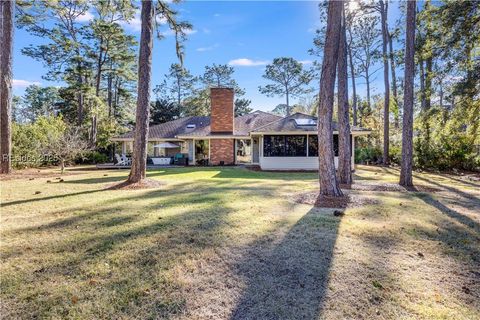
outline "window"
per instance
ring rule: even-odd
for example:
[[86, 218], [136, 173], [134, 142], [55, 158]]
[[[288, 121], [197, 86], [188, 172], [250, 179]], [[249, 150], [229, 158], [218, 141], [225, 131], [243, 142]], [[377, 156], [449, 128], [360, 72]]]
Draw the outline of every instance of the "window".
[[[308, 140], [309, 156], [313, 157], [317, 157], [318, 155], [318, 136], [316, 135], [310, 135]], [[338, 157], [338, 135], [334, 133], [333, 138], [333, 142], [334, 156]]]
[[306, 156], [306, 136], [300, 135], [265, 135], [264, 138], [264, 157], [299, 157]]

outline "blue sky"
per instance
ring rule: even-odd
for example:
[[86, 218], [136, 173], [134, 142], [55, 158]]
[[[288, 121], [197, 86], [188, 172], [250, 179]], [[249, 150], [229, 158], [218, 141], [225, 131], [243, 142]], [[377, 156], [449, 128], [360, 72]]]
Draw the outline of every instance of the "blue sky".
[[[310, 61], [315, 59], [307, 53], [311, 47], [315, 29], [318, 24], [318, 2], [310, 1], [189, 1], [178, 6], [182, 19], [194, 24], [186, 44], [185, 66], [195, 75], [202, 74], [205, 66], [213, 63], [222, 64], [232, 64], [235, 68], [235, 78], [241, 87], [246, 89], [246, 97], [252, 100], [251, 108], [267, 111], [284, 102], [284, 98], [270, 98], [258, 93], [258, 86], [267, 83], [262, 77], [265, 65], [276, 57], [287, 56], [305, 62], [305, 67], [310, 67]], [[20, 50], [27, 45], [40, 43], [41, 39], [32, 36], [23, 30], [16, 29], [14, 48], [14, 94], [22, 94], [27, 84], [36, 83], [45, 86], [59, 84], [45, 81], [42, 77], [46, 72], [41, 63], [22, 55]], [[177, 62], [173, 36], [168, 36], [161, 40], [156, 40], [154, 44], [153, 67], [153, 85], [161, 82], [171, 63]], [[126, 31], [139, 37], [140, 22], [138, 17], [129, 24], [124, 25]], [[373, 86], [375, 91], [381, 90], [381, 73], [380, 71]], [[89, 17], [85, 16], [83, 23], [87, 23]], [[318, 88], [318, 83], [312, 83], [313, 87]], [[362, 91], [361, 85], [359, 89], [360, 95]]]

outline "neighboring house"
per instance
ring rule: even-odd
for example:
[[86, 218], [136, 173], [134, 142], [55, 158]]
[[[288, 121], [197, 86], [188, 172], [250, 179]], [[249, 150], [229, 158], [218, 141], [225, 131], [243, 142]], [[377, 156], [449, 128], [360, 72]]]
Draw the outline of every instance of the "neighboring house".
[[[274, 115], [260, 111], [256, 111], [246, 115], [234, 118], [234, 93], [232, 89], [226, 88], [211, 88], [211, 117], [203, 116], [182, 118], [150, 127], [148, 142], [148, 153], [151, 158], [171, 157], [178, 153], [188, 154], [189, 164], [194, 165], [200, 164], [207, 165], [255, 164], [265, 170], [318, 170], [318, 143], [316, 118], [309, 115], [298, 113], [285, 117]], [[134, 132], [129, 132], [111, 140], [122, 143], [122, 153], [128, 153], [132, 151]], [[370, 134], [369, 130], [356, 127], [351, 127], [352, 147], [356, 136]], [[333, 122], [333, 134], [335, 154], [335, 163], [337, 166], [338, 146], [337, 124]], [[175, 149], [169, 144], [169, 148], [162, 148], [164, 142], [169, 142], [179, 146]], [[353, 151], [352, 153], [352, 169], [353, 167]]]

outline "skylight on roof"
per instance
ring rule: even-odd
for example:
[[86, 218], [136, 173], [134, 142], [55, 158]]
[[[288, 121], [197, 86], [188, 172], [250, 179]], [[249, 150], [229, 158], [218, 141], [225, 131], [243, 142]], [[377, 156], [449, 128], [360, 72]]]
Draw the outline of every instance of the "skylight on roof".
[[193, 129], [197, 126], [194, 124], [187, 124], [186, 128], [191, 129]]
[[315, 126], [317, 125], [317, 121], [314, 119], [306, 118], [302, 118], [300, 119], [294, 119], [296, 124], [300, 126]]

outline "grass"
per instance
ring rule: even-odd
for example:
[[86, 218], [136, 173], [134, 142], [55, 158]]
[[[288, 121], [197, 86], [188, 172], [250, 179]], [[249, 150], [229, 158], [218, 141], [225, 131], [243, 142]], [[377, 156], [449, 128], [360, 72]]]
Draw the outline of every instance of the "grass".
[[[287, 173], [255, 172], [237, 168], [185, 168], [148, 171], [148, 177], [164, 182], [161, 188], [142, 190], [106, 190], [107, 186], [125, 179], [128, 171], [95, 171], [78, 168], [62, 176], [65, 182], [58, 182], [59, 171], [49, 169], [35, 175], [19, 175], [1, 184], [1, 316], [6, 319], [55, 318], [82, 319], [105, 318], [125, 319], [129, 318], [300, 319], [372, 318], [383, 319], [480, 319], [480, 184], [460, 177], [430, 174], [416, 174], [415, 183], [442, 189], [435, 193], [370, 191], [351, 190], [356, 196], [376, 199], [373, 204], [348, 207], [343, 217], [335, 217], [332, 209], [320, 209], [292, 201], [294, 195], [317, 189], [317, 176], [313, 173]], [[360, 183], [393, 183], [399, 180], [397, 169], [364, 166], [357, 170], [355, 179]]]

